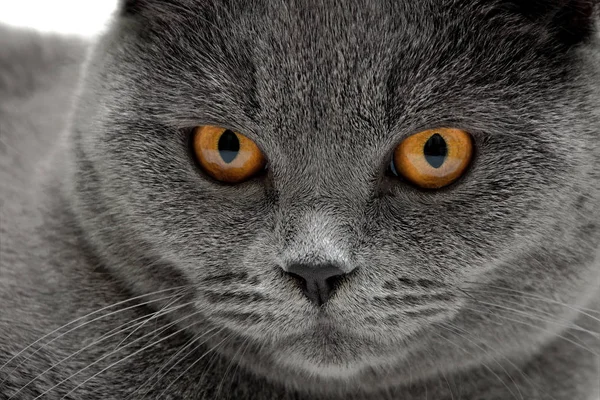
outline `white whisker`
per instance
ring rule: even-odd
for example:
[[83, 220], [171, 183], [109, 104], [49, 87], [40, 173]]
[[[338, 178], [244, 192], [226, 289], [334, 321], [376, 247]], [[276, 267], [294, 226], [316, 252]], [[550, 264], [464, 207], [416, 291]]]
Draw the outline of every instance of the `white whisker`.
[[[114, 350], [103, 356], [97, 360], [89, 364], [85, 367], [74, 373], [69, 376], [45, 391], [37, 397], [34, 400], [39, 398], [76, 376], [105, 359], [115, 354], [119, 351], [123, 349], [127, 348], [151, 335], [155, 334], [155, 332], [151, 332], [125, 345], [118, 350]], [[159, 330], [164, 331], [184, 320], [200, 313], [199, 311], [198, 311], [181, 318], [166, 325]], [[184, 328], [175, 332], [176, 335], [184, 331], [195, 324], [200, 323], [197, 321]], [[155, 344], [159, 343], [173, 336], [175, 334], [171, 334], [165, 338], [153, 343]], [[131, 354], [136, 354], [140, 352], [136, 351], [137, 352]], [[78, 387], [82, 385], [80, 384]], [[142, 348], [145, 349], [146, 347]]]
[[227, 374], [232, 366], [234, 362], [236, 357], [243, 346], [248, 340], [249, 339], [245, 339], [243, 343], [240, 345], [231, 358], [230, 362], [229, 362], [227, 367], [220, 382], [215, 395], [215, 398], [218, 398], [221, 391], [222, 386], [225, 380]]
[[[158, 375], [180, 354], [187, 348], [189, 348], [191, 345], [210, 333], [217, 329], [217, 327], [209, 329], [209, 330], [198, 337], [190, 340], [180, 349], [166, 362], [162, 365], [160, 369], [156, 372], [141, 385], [133, 392], [128, 397], [128, 398], [134, 394], [145, 385], [152, 381], [152, 379]], [[153, 389], [158, 383], [162, 379], [170, 373], [178, 364], [184, 360], [191, 354], [192, 354], [209, 340], [216, 335], [224, 330], [224, 328], [222, 328], [207, 338], [206, 340], [195, 346], [183, 357], [182, 357], [176, 362], [155, 381], [153, 385], [148, 388], [145, 392], [146, 394]]]
[[[505, 320], [515, 322], [527, 326], [540, 330], [544, 332], [551, 333], [554, 337], [559, 338], [568, 342], [596, 356], [600, 355], [588, 347], [580, 343], [574, 341], [563, 336], [564, 335], [557, 334], [553, 331], [548, 330], [533, 324], [499, 315], [490, 311], [486, 314], [492, 315], [496, 317], [501, 318]], [[472, 308], [466, 307], [464, 308], [479, 313], [483, 311]], [[500, 323], [497, 324], [501, 325]]]
[[[63, 396], [60, 400], [64, 400], [68, 396], [76, 390], [91, 380], [109, 369], [146, 350], [182, 332], [199, 322], [196, 322], [174, 332], [167, 336], [157, 341], [145, 346], [138, 350], [115, 362], [106, 367], [80, 383]], [[123, 346], [128, 347], [129, 345]]]
[[[240, 357], [240, 361], [244, 359], [243, 358], [246, 352], [250, 346], [249, 346], [251, 343], [250, 337], [246, 339], [245, 344], [244, 350], [242, 352]], [[235, 376], [239, 370], [239, 369], [241, 362], [238, 362], [232, 374], [232, 380], [236, 379], [235, 378]]]
[[[167, 308], [172, 304], [178, 301], [186, 295], [184, 294], [180, 295], [179, 295], [175, 298], [167, 303], [159, 312], [153, 313], [154, 315], [151, 317], [145, 320], [143, 324], [141, 324], [137, 327], [130, 333], [116, 346], [115, 350], [118, 350], [124, 342], [125, 342], [134, 334], [148, 322], [161, 316], [161, 311]], [[185, 304], [188, 305], [193, 304], [193, 302], [189, 302]]]
[[[473, 288], [463, 289], [466, 291], [476, 291], [491, 292], [500, 295], [515, 297], [522, 297], [559, 305], [577, 312], [590, 318], [600, 323], [600, 318], [590, 314], [591, 313], [595, 313], [600, 315], [600, 310], [597, 310], [583, 307], [579, 307], [542, 296], [526, 292], [513, 289], [504, 288], [500, 286], [490, 285], [485, 285], [486, 287], [479, 289], [471, 289]], [[494, 290], [489, 290], [489, 288], [496, 289]], [[475, 282], [466, 282], [469, 283], [477, 283]]]
[[[159, 396], [159, 398], [163, 397], [175, 382], [176, 382], [207, 355], [215, 350], [220, 345], [232, 336], [230, 334], [223, 339], [218, 343], [217, 344], [207, 351], [189, 366], [169, 384], [165, 389]], [[220, 332], [226, 328], [222, 328]]]
[[[0, 371], [26, 351], [43, 340], [65, 328], [96, 314], [114, 307], [146, 297], [186, 287], [184, 286], [166, 289], [143, 295], [131, 298], [102, 308], [77, 318], [66, 324], [52, 331], [33, 342], [21, 350], [7, 361], [0, 367]], [[169, 296], [169, 297], [153, 300], [115, 311], [101, 316], [71, 329], [48, 342], [38, 349], [14, 368], [8, 375], [9, 376], [14, 372], [16, 368], [26, 361], [44, 347], [63, 336], [90, 323], [124, 311], [156, 302], [171, 298], [174, 296]], [[7, 377], [4, 381], [0, 382], [0, 386], [8, 379]]]
[[[108, 339], [112, 337], [127, 331], [130, 327], [114, 331], [114, 329], [101, 337], [97, 340], [55, 363], [42, 372], [32, 379], [18, 390], [17, 392], [13, 394], [9, 400], [13, 398], [21, 392], [31, 384], [40, 378], [51, 370], [88, 349], [99, 344]], [[182, 305], [174, 308], [169, 311], [172, 311], [183, 307], [186, 305]], [[146, 321], [141, 321], [143, 322], [138, 322], [138, 326], [143, 323]], [[143, 319], [147, 319], [149, 317], [144, 315]], [[121, 325], [128, 325], [129, 323]]]
[[[553, 319], [549, 319], [533, 314], [529, 313], [525, 311], [516, 309], [509, 307], [492, 303], [482, 301], [478, 301], [479, 304], [495, 307], [499, 309], [505, 310], [517, 314], [523, 315], [527, 317], [535, 319], [555, 325], [575, 330], [586, 333], [592, 336], [597, 339], [600, 339], [600, 333], [589, 330], [585, 328], [581, 327], [576, 324], [572, 323], [567, 323], [567, 321], [561, 321]], [[532, 307], [527, 307], [535, 311], [539, 311]], [[516, 304], [521, 304], [517, 303], [513, 303]]]
[[[519, 385], [515, 382], [514, 378], [510, 375], [506, 369], [500, 362], [481, 346], [479, 345], [469, 338], [456, 332], [457, 329], [467, 334], [467, 332], [457, 326], [453, 324], [441, 324], [440, 326], [444, 329], [461, 337], [476, 347], [487, 355], [491, 357], [494, 362], [500, 367], [509, 378], [513, 384], [517, 391], [521, 400], [524, 400], [523, 394], [521, 392]], [[500, 377], [497, 373], [486, 364], [482, 362], [482, 365], [496, 377], [506, 388], [511, 394], [514, 398], [518, 398], [516, 396], [506, 383]], [[517, 367], [513, 364], [512, 364], [515, 368]]]

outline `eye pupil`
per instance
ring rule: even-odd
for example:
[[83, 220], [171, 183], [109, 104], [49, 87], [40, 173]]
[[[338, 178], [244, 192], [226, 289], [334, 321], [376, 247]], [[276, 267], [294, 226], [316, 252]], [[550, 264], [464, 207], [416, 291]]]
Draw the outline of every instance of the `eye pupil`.
[[434, 168], [439, 168], [443, 165], [447, 155], [448, 151], [446, 142], [440, 134], [436, 133], [430, 137], [425, 144], [423, 150], [425, 157], [426, 161]]
[[221, 157], [225, 163], [230, 163], [236, 158], [239, 153], [240, 147], [240, 142], [237, 136], [233, 131], [229, 130], [225, 130], [219, 139], [218, 143], [218, 147], [219, 153]]

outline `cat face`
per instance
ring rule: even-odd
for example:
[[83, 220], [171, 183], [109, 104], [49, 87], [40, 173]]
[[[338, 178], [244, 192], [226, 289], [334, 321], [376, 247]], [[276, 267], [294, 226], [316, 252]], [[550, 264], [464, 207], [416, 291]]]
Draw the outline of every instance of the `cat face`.
[[[198, 323], [188, 329], [200, 335], [212, 327], [223, 328], [230, 339], [219, 350], [270, 378], [299, 383], [309, 381], [377, 386], [440, 370], [463, 367], [491, 356], [473, 345], [473, 337], [498, 353], [535, 347], [558, 326], [520, 316], [523, 322], [502, 308], [535, 302], [526, 296], [545, 296], [569, 303], [582, 302], [597, 276], [598, 216], [599, 97], [595, 82], [598, 74], [581, 38], [560, 36], [556, 27], [534, 22], [521, 10], [490, 2], [410, 1], [366, 3], [302, 2], [211, 4], [183, 0], [164, 4], [132, 1], [97, 46], [89, 62], [88, 77], [74, 125], [77, 139], [76, 208], [98, 251], [124, 283], [142, 294], [181, 282], [191, 288]], [[445, 127], [463, 130], [471, 136], [475, 152], [469, 167], [457, 181], [438, 190], [423, 190], [390, 173], [390, 163], [397, 144], [420, 131]], [[264, 171], [239, 184], [222, 184], [199, 168], [191, 145], [195, 126], [218, 125], [240, 133], [255, 143], [268, 162]], [[342, 275], [325, 305], [318, 306], [306, 296], [296, 278], [287, 273], [294, 265], [335, 266]], [[544, 304], [544, 310], [554, 316], [568, 318], [565, 308]]]

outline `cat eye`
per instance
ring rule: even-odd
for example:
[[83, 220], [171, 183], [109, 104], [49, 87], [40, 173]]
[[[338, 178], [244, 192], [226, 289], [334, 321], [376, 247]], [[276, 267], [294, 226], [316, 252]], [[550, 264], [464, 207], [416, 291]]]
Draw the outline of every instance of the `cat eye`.
[[266, 160], [262, 152], [252, 140], [241, 134], [228, 129], [216, 126], [207, 125], [195, 128], [193, 139], [193, 152], [201, 168], [209, 175], [219, 181], [227, 183], [240, 183], [249, 179], [263, 170], [266, 164]]
[[421, 132], [408, 137], [395, 149], [390, 168], [397, 176], [402, 177], [418, 187], [426, 189], [438, 189], [451, 184], [463, 175], [469, 165], [473, 155], [473, 144], [471, 136], [463, 130], [451, 128], [441, 128]]

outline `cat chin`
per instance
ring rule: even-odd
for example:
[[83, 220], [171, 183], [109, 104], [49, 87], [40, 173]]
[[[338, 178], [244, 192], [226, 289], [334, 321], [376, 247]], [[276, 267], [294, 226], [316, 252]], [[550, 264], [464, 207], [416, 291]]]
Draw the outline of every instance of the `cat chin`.
[[290, 367], [300, 370], [309, 375], [318, 377], [322, 379], [344, 380], [348, 380], [359, 376], [365, 366], [358, 365], [346, 366], [342, 366], [330, 364], [317, 365], [304, 361], [290, 363]]
[[325, 338], [321, 338], [321, 342], [303, 337], [288, 343], [286, 346], [279, 346], [275, 352], [273, 358], [274, 364], [279, 366], [295, 375], [326, 382], [330, 381], [345, 384], [353, 383], [364, 375], [366, 371], [377, 369], [386, 365], [397, 363], [404, 356], [395, 352], [387, 346], [378, 345], [372, 342], [367, 343], [357, 338], [337, 337], [345, 344], [338, 344], [334, 341], [324, 344]]
[[303, 355], [296, 352], [284, 353], [279, 354], [277, 358], [277, 363], [285, 368], [293, 371], [297, 371], [302, 375], [327, 380], [345, 381], [360, 376], [365, 368], [372, 367], [371, 363], [363, 361], [355, 361], [343, 363], [336, 363], [331, 361], [327, 361], [310, 359]]

